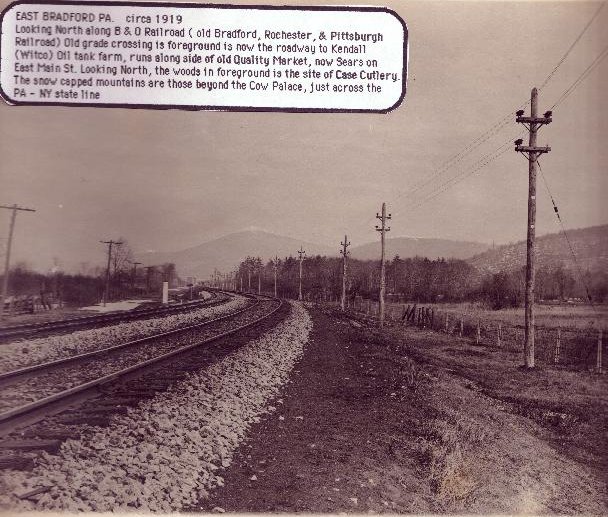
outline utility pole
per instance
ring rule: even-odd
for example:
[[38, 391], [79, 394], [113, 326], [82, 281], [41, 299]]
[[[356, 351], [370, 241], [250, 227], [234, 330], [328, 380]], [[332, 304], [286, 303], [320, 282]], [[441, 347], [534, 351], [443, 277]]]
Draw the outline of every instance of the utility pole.
[[103, 306], [105, 307], [109, 297], [110, 272], [111, 261], [112, 251], [112, 247], [114, 244], [119, 245], [123, 243], [120, 241], [116, 241], [110, 240], [108, 241], [99, 241], [102, 243], [108, 245], [108, 254], [106, 274], [105, 290], [104, 295], [103, 302]]
[[301, 246], [300, 250], [297, 251], [299, 256], [299, 289], [298, 300], [301, 301], [303, 300], [302, 291], [302, 264], [305, 253], [306, 253], [302, 246]]
[[376, 225], [375, 229], [381, 233], [381, 264], [380, 277], [379, 300], [379, 326], [382, 327], [384, 323], [384, 317], [385, 279], [385, 233], [391, 230], [386, 227], [386, 221], [391, 219], [391, 214], [386, 215], [386, 203], [382, 203], [382, 214], [376, 214], [376, 218], [381, 221], [381, 226]]
[[278, 262], [278, 258], [275, 254], [274, 266], [273, 264], [274, 274], [274, 297], [277, 298], [277, 278]]
[[0, 303], [0, 322], [3, 318], [5, 301], [8, 293], [10, 260], [10, 256], [15, 223], [17, 211], [24, 211], [35, 212], [35, 209], [20, 207], [16, 204], [10, 206], [0, 205], [1, 208], [12, 210], [9, 232], [5, 257], [5, 265], [2, 292], [2, 297]]
[[350, 252], [346, 249], [351, 243], [347, 239], [347, 235], [345, 235], [343, 243], [341, 241], [342, 249], [340, 252], [343, 257], [342, 278], [341, 303], [341, 310], [345, 312], [346, 296], [347, 269], [347, 257]]
[[260, 265], [258, 269], [258, 295], [261, 294], [261, 277], [263, 270], [263, 266]]
[[132, 290], [136, 289], [135, 288], [136, 280], [136, 269], [137, 265], [141, 265], [143, 263], [139, 262], [133, 262], [132, 284]]
[[143, 268], [146, 269], [146, 292], [149, 293], [150, 291], [150, 287], [151, 273], [153, 269], [154, 271], [155, 266], [147, 266]]
[[537, 147], [537, 131], [542, 125], [552, 123], [552, 112], [548, 111], [541, 117], [537, 116], [538, 91], [534, 87], [531, 92], [531, 117], [524, 117], [524, 109], [516, 112], [516, 122], [524, 124], [529, 130], [529, 145], [524, 147], [522, 138], [515, 141], [515, 151], [527, 154], [529, 166], [528, 219], [527, 228], [527, 253], [526, 276], [525, 305], [525, 332], [524, 359], [526, 368], [535, 368], [535, 330], [534, 307], [535, 273], [535, 231], [536, 209], [536, 168], [538, 156], [543, 153], [547, 153], [552, 149], [548, 147]]

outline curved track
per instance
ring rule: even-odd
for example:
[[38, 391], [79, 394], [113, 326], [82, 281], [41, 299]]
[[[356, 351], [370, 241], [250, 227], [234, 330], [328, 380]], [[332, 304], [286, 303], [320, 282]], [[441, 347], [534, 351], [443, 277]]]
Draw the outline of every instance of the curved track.
[[[151, 370], [158, 369], [161, 364], [186, 355], [197, 348], [252, 327], [268, 319], [284, 305], [279, 299], [257, 298], [251, 305], [229, 314], [191, 326], [170, 331], [88, 353], [36, 365], [0, 375], [0, 404], [3, 411], [0, 415], [0, 434], [5, 435], [19, 428], [41, 420], [52, 414], [63, 411], [76, 402], [99, 396], [100, 392], [115, 384], [139, 377]], [[183, 365], [175, 371], [187, 370]], [[138, 394], [127, 391], [132, 397]]]
[[115, 312], [99, 315], [88, 316], [38, 323], [33, 323], [4, 327], [0, 327], [0, 342], [5, 342], [24, 337], [41, 336], [64, 331], [71, 331], [124, 322], [139, 319], [143, 319], [173, 314], [179, 312], [192, 310], [207, 306], [217, 305], [226, 301], [229, 295], [219, 292], [211, 292], [212, 297], [206, 300], [200, 300], [167, 306], [157, 307], [148, 307], [127, 311]]

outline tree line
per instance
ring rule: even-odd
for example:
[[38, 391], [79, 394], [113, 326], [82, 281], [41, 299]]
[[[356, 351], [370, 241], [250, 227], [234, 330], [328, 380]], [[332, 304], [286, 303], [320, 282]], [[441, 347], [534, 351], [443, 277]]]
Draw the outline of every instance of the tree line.
[[[444, 302], [480, 301], [495, 309], [523, 306], [525, 289], [525, 267], [512, 272], [482, 273], [464, 260], [439, 258], [432, 260], [424, 257], [402, 258], [397, 255], [386, 263], [386, 291], [388, 300], [423, 303]], [[299, 279], [299, 259], [292, 256], [264, 262], [260, 257], [247, 256], [231, 275], [236, 290], [273, 293], [275, 266], [277, 275], [277, 294], [282, 297], [296, 299], [298, 295]], [[536, 273], [536, 300], [566, 300], [575, 298], [588, 301], [587, 289], [593, 302], [600, 303], [608, 301], [608, 274], [600, 271], [584, 273], [583, 278], [579, 278], [562, 265], [539, 268]], [[340, 298], [342, 284], [342, 258], [318, 256], [303, 258], [302, 288], [305, 299], [319, 300]], [[360, 260], [348, 258], [347, 267], [347, 296], [352, 299], [358, 296], [377, 300], [380, 280], [380, 260]]]
[[[24, 262], [18, 263], [9, 271], [9, 295], [19, 298], [35, 297], [44, 301], [60, 301], [69, 305], [79, 306], [97, 303], [102, 299], [106, 283], [107, 267], [97, 266], [90, 267], [88, 263], [83, 262], [75, 273], [62, 272], [57, 260], [54, 268], [46, 273], [35, 272]], [[174, 262], [144, 267], [133, 259], [134, 255], [125, 239], [120, 239], [123, 244], [114, 247], [110, 260], [109, 279], [109, 301], [118, 300], [138, 296], [158, 296], [161, 291], [163, 281], [168, 281], [171, 288], [185, 283], [179, 277]], [[4, 276], [0, 275], [0, 284]]]

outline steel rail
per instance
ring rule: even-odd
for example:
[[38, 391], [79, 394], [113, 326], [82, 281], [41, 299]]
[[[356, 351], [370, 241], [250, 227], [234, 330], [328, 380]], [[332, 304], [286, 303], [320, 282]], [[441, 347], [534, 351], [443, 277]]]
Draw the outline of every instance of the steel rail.
[[[195, 343], [175, 349], [159, 356], [138, 363], [98, 378], [27, 404], [17, 407], [0, 414], [0, 431], [4, 430], [13, 421], [34, 411], [57, 403], [66, 401], [77, 395], [81, 395], [88, 390], [102, 386], [138, 370], [142, 370], [148, 367], [177, 355], [182, 354], [195, 348], [223, 338], [236, 333], [244, 329], [252, 326], [268, 318], [277, 312], [283, 305], [283, 301], [275, 299], [279, 303], [271, 311], [256, 319], [229, 330]], [[41, 419], [47, 415], [41, 415]]]
[[129, 311], [113, 312], [101, 315], [85, 316], [39, 323], [31, 323], [6, 327], [0, 327], [0, 339], [18, 337], [22, 335], [34, 334], [38, 332], [44, 332], [64, 329], [81, 326], [109, 323], [118, 320], [127, 320], [137, 319], [148, 316], [161, 315], [169, 313], [178, 312], [200, 306], [209, 305], [218, 301], [217, 294], [213, 293], [213, 298], [206, 300], [199, 300], [171, 306], [136, 309]]
[[258, 299], [254, 304], [222, 316], [184, 327], [180, 327], [175, 329], [148, 336], [116, 345], [66, 357], [51, 361], [27, 366], [16, 370], [0, 373], [0, 387], [7, 384], [7, 380], [12, 379], [37, 371], [52, 368], [56, 366], [72, 362], [76, 362], [85, 358], [92, 357], [131, 346], [151, 341], [155, 339], [173, 335], [197, 328], [203, 327], [212, 323], [226, 319], [247, 311], [260, 304]]

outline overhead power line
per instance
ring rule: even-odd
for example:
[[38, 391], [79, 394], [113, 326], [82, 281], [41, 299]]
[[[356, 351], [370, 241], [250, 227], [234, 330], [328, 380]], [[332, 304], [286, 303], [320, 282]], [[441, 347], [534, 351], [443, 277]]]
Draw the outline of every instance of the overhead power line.
[[538, 89], [540, 90], [545, 87], [559, 68], [563, 63], [590, 26], [599, 14], [606, 4], [602, 2], [591, 18], [584, 27], [577, 37], [570, 46], [557, 64], [546, 78]]
[[559, 223], [561, 232], [567, 243], [579, 276], [579, 278], [585, 290], [589, 302], [593, 310], [596, 311], [590, 292], [590, 288], [585, 280], [581, 267], [571, 242], [568, 236], [562, 219], [553, 195], [550, 189], [542, 168], [540, 161], [537, 161], [545, 187], [553, 205], [553, 209]]
[[[465, 169], [458, 174], [452, 177], [442, 184], [438, 186], [423, 199], [418, 203], [412, 206], [411, 209], [415, 209], [425, 204], [450, 188], [491, 163], [508, 151], [513, 139], [512, 137], [510, 139], [482, 157], [469, 168]], [[520, 131], [516, 136], [516, 137], [521, 135]]]
[[[526, 100], [515, 110], [508, 113], [453, 155], [446, 160], [433, 172], [431, 176], [413, 185], [411, 189], [405, 192], [398, 193], [394, 200], [403, 198], [407, 200], [424, 188], [443, 176], [455, 166], [460, 163], [469, 155], [492, 137], [496, 135], [503, 129], [508, 126], [513, 114], [529, 105], [531, 100]], [[494, 153], [507, 144], [503, 144], [493, 152], [489, 153], [473, 164], [474, 169], [462, 172], [452, 177], [434, 189], [419, 203], [411, 208], [416, 208], [435, 198], [467, 177], [481, 169], [509, 150], [505, 148], [493, 157]], [[599, 15], [606, 3], [602, 3], [594, 13], [557, 63], [541, 84], [539, 91], [548, 84]], [[608, 54], [608, 47], [605, 47], [600, 54], [574, 82], [570, 87], [566, 89], [550, 109], [554, 109], [566, 99], [588, 76]], [[374, 218], [370, 218], [365, 224], [367, 225]]]
[[560, 96], [550, 109], [553, 109], [560, 105], [567, 97], [573, 93], [576, 89], [591, 73], [603, 60], [608, 54], [608, 45], [603, 48], [603, 49], [593, 61], [577, 78]]
[[[439, 166], [431, 177], [414, 185], [412, 189], [405, 193], [405, 198], [409, 198], [414, 194], [443, 175], [452, 167], [463, 160], [465, 157], [508, 125], [513, 116], [517, 111], [526, 107], [531, 101], [528, 99], [515, 110], [510, 112], [501, 118], [471, 142], [458, 152], [449, 158]], [[602, 3], [595, 12], [555, 66], [542, 83], [539, 90], [545, 87], [553, 77], [558, 70], [598, 16], [606, 4]], [[399, 194], [396, 199], [401, 198], [403, 194]], [[586, 76], [579, 79], [583, 81]], [[604, 54], [601, 59], [605, 58]], [[564, 99], [560, 99], [559, 103]]]

